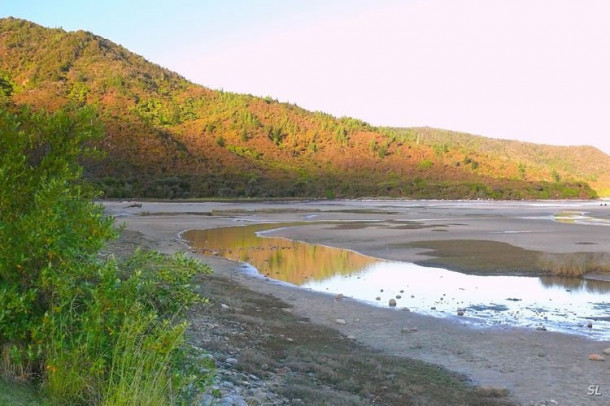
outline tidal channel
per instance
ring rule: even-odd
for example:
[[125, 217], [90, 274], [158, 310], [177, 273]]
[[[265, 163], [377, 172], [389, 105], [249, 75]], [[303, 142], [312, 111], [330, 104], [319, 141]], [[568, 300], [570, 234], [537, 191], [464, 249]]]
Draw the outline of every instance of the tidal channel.
[[280, 238], [265, 236], [266, 232], [283, 227], [307, 226], [305, 222], [286, 224], [262, 224], [202, 230], [188, 230], [181, 235], [195, 250], [206, 255], [218, 255], [231, 260], [249, 264], [262, 276], [316, 291], [353, 298], [373, 305], [388, 307], [391, 299], [396, 302], [395, 310], [407, 310], [432, 316], [453, 318], [476, 327], [505, 327], [516, 326], [583, 335], [598, 340], [610, 340], [610, 282], [571, 278], [510, 276], [488, 276], [472, 275], [439, 268], [425, 267], [411, 263], [385, 260], [363, 255], [353, 251]]

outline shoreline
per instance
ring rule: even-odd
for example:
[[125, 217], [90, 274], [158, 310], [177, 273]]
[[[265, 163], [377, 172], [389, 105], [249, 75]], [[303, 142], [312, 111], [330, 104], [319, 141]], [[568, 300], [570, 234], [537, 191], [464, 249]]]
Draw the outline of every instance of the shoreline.
[[[391, 355], [422, 360], [465, 374], [479, 385], [508, 388], [515, 399], [523, 404], [551, 399], [565, 405], [604, 402], [610, 395], [610, 384], [600, 381], [609, 373], [608, 363], [588, 361], [588, 353], [598, 353], [610, 344], [576, 336], [518, 328], [478, 329], [452, 321], [374, 306], [349, 299], [337, 301], [331, 296], [265, 280], [262, 276], [243, 273], [243, 269], [239, 264], [217, 257], [197, 256], [214, 268], [217, 274], [258, 292], [274, 296], [291, 306], [295, 315], [309, 318], [313, 323], [332, 328], [364, 345]], [[327, 218], [346, 218], [356, 220], [373, 217], [386, 221], [416, 221], [418, 216], [434, 227], [409, 229], [409, 237], [416, 241], [436, 239], [435, 231], [443, 227], [457, 229], [459, 237], [467, 233], [469, 227], [478, 226], [481, 237], [494, 237], [496, 242], [507, 243], [514, 242], [528, 249], [541, 245], [540, 236], [528, 235], [528, 241], [515, 239], [515, 234], [491, 234], [481, 226], [504, 220], [509, 214], [506, 207], [499, 217], [491, 219], [487, 209], [469, 208], [466, 218], [456, 205], [450, 207], [455, 214], [447, 215], [446, 206], [440, 208], [446, 216], [434, 217], [428, 215], [440, 209], [415, 202], [418, 207], [392, 207], [379, 213], [359, 212], [361, 203], [357, 202], [352, 212], [336, 210], [337, 205], [350, 206], [345, 202], [289, 204], [302, 210], [297, 211], [277, 204], [254, 203], [249, 205], [225, 203], [145, 203], [142, 208], [126, 210], [124, 203], [105, 202], [106, 210], [117, 217], [118, 222], [125, 220], [128, 230], [140, 232], [153, 248], [166, 253], [186, 249], [178, 236], [179, 232], [186, 229], [228, 226], [243, 222], [301, 220], [304, 214]], [[365, 239], [360, 230], [350, 230], [348, 237], [339, 229], [321, 231], [314, 229], [298, 230], [300, 240], [351, 249], [364, 254], [377, 253], [380, 258], [430, 260], [425, 250], [406, 248], [387, 249], [378, 242], [391, 240], [392, 229], [366, 228]], [[560, 234], [558, 244], [547, 246], [551, 251], [565, 252], [568, 241]], [[227, 215], [204, 217], [198, 214], [216, 205], [216, 210], [227, 210]], [[592, 397], [587, 395], [588, 385], [598, 385], [604, 397]], [[585, 233], [580, 230], [572, 230], [579, 237], [604, 237], [602, 232]], [[533, 228], [550, 225], [526, 221], [518, 226]], [[297, 232], [293, 228], [276, 233], [292, 239]], [[585, 248], [601, 251], [604, 244], [600, 243]], [[549, 211], [547, 204], [535, 211]], [[553, 202], [551, 206], [564, 206], [564, 202]], [[420, 210], [410, 218], [408, 212]], [[236, 210], [244, 210], [239, 214], [230, 214]], [[344, 320], [346, 324], [338, 324], [336, 320]], [[138, 214], [148, 210], [146, 215]]]

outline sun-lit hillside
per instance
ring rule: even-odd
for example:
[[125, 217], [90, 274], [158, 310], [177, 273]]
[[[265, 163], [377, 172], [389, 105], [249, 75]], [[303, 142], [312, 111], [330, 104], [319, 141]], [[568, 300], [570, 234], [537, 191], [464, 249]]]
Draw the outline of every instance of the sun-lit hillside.
[[354, 118], [337, 118], [321, 112], [312, 112], [276, 100], [213, 90], [189, 82], [179, 75], [149, 62], [108, 40], [87, 32], [66, 32], [60, 29], [48, 29], [23, 20], [9, 18], [0, 20], [0, 102], [6, 106], [23, 105], [52, 110], [62, 107], [95, 105], [105, 126], [106, 136], [101, 145], [108, 155], [102, 161], [85, 161], [87, 177], [101, 186], [107, 197], [324, 197], [381, 196], [423, 198], [589, 198], [596, 195], [587, 182], [603, 193], [610, 188], [610, 157], [593, 148], [554, 147], [491, 139], [429, 128], [396, 129], [376, 128]]

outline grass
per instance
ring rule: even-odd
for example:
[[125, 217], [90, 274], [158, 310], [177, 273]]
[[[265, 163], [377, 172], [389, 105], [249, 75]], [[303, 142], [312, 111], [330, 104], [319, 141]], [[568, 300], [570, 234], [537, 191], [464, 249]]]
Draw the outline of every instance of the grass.
[[0, 379], [0, 406], [47, 406], [52, 404], [42, 397], [34, 386], [24, 383]]
[[590, 253], [583, 252], [579, 253], [546, 253], [540, 254], [538, 261], [538, 266], [544, 271], [556, 276], [575, 277], [581, 277], [588, 273], [610, 273], [610, 254], [604, 253]]
[[[159, 329], [155, 326], [156, 322], [155, 317], [141, 312], [133, 312], [132, 316], [125, 322], [125, 326], [120, 333], [113, 354], [109, 382], [102, 405], [134, 404], [143, 405], [167, 405], [167, 393], [172, 393], [172, 386], [170, 370], [171, 364], [171, 355], [182, 343], [186, 324], [180, 324], [176, 326], [166, 325]], [[156, 332], [153, 334], [146, 334], [151, 330]], [[159, 354], [159, 346], [163, 347]]]

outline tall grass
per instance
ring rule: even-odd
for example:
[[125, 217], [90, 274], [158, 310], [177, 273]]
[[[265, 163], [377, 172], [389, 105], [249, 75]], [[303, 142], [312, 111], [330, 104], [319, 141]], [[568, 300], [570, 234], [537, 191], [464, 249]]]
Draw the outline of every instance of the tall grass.
[[[197, 264], [181, 256], [167, 257], [159, 254], [139, 251], [120, 266], [115, 261], [108, 261], [101, 271], [99, 280], [91, 290], [75, 294], [69, 302], [56, 307], [50, 318], [49, 348], [45, 361], [43, 388], [51, 398], [62, 403], [90, 405], [172, 405], [183, 395], [185, 387], [191, 383], [204, 384], [206, 376], [192, 376], [188, 370], [192, 369], [183, 353], [188, 349], [184, 339], [187, 324], [182, 318], [183, 309], [197, 299], [187, 291], [181, 292], [185, 287], [179, 280], [187, 280], [197, 268]], [[120, 278], [120, 270], [129, 271], [128, 277]]]
[[108, 382], [105, 386], [105, 393], [101, 405], [166, 405], [173, 402], [175, 395], [172, 386], [172, 353], [179, 348], [183, 341], [186, 328], [186, 322], [175, 325], [165, 323], [158, 325], [156, 315], [144, 312], [137, 307], [125, 320], [114, 348]]
[[538, 259], [538, 264], [541, 269], [553, 275], [571, 277], [581, 277], [588, 273], [610, 273], [610, 254], [604, 253], [588, 253], [583, 252], [579, 253], [545, 253], [540, 255]]

